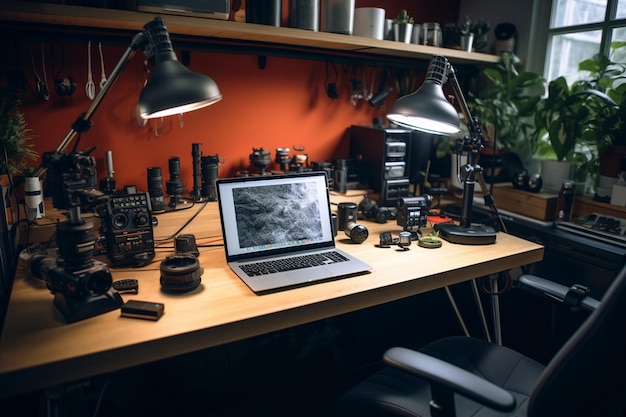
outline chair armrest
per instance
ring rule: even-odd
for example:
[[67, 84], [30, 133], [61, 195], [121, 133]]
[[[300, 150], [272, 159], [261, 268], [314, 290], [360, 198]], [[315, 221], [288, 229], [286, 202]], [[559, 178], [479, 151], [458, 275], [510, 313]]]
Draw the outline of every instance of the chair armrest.
[[496, 410], [503, 411], [509, 411], [515, 408], [516, 400], [508, 391], [476, 375], [449, 363], [420, 352], [400, 347], [395, 347], [385, 351], [384, 360], [387, 364], [419, 376], [429, 381], [448, 387], [453, 391]]
[[[546, 279], [531, 275], [526, 274], [518, 277], [518, 282], [528, 287], [541, 292], [549, 297], [561, 302], [565, 302], [566, 297], [571, 288]], [[589, 296], [585, 296], [578, 301], [577, 306], [593, 312], [601, 303], [597, 300]]]

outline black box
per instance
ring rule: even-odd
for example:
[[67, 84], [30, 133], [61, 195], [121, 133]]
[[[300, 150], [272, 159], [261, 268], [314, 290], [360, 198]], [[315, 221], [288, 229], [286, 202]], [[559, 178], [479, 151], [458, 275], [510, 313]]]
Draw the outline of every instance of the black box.
[[365, 187], [370, 189], [379, 194], [378, 204], [382, 206], [395, 207], [397, 198], [409, 197], [410, 187], [410, 162], [412, 135], [412, 131], [403, 129], [353, 125], [350, 129], [350, 157], [358, 161], [359, 182]]
[[137, 0], [137, 10], [154, 13], [158, 13], [210, 18], [224, 20], [229, 19], [230, 7], [230, 0]]
[[145, 319], [156, 321], [164, 314], [164, 304], [160, 303], [150, 302], [135, 300], [130, 300], [121, 306], [121, 316], [125, 317]]

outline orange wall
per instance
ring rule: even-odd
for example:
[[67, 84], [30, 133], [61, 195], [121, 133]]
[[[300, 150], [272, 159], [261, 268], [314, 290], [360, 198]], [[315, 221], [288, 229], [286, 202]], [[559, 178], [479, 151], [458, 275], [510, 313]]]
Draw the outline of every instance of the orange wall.
[[[145, 79], [142, 55], [140, 51], [125, 69], [93, 117], [94, 127], [82, 135], [79, 150], [98, 145], [93, 154], [96, 158], [100, 178], [105, 175], [104, 153], [112, 150], [118, 188], [125, 184], [133, 184], [146, 191], [146, 167], [162, 166], [164, 179], [168, 179], [167, 162], [172, 155], [181, 157], [181, 172], [187, 192], [192, 186], [191, 143], [200, 143], [204, 155], [218, 154], [227, 160], [220, 170], [221, 178], [243, 169], [252, 170], [248, 158], [253, 149], [262, 147], [270, 152], [273, 160], [276, 147], [304, 146], [311, 161], [325, 161], [348, 156], [347, 129], [351, 124], [370, 124], [373, 117], [384, 116], [384, 107], [373, 108], [363, 100], [355, 107], [349, 103], [351, 72], [338, 64], [340, 99], [332, 100], [327, 97], [324, 88], [326, 65], [322, 62], [268, 56], [266, 69], [258, 69], [256, 56], [200, 52], [191, 52], [190, 69], [207, 74], [217, 82], [224, 98], [215, 105], [184, 115], [182, 122], [176, 116], [163, 119], [161, 134], [155, 135], [155, 120], [140, 128], [133, 116], [133, 108]], [[31, 94], [26, 95], [23, 108], [28, 123], [36, 137], [36, 149], [40, 152], [53, 150], [67, 134], [73, 121], [90, 105], [85, 93], [87, 44], [82, 43], [64, 45], [64, 55], [61, 45], [43, 44], [47, 67], [48, 82], [51, 87], [55, 75], [74, 77], [78, 86], [72, 97], [59, 97], [52, 91], [50, 101], [44, 101]], [[30, 45], [41, 75], [41, 43], [22, 44], [3, 43], [1, 46], [7, 70], [24, 70], [31, 92], [35, 87], [29, 51]], [[385, 3], [388, 17], [400, 8], [406, 8], [415, 16], [428, 16], [427, 20], [445, 21], [447, 15], [458, 10], [458, 1], [450, 0], [451, 7], [431, 6], [429, 2], [398, 1]], [[126, 47], [104, 46], [106, 70], [109, 74]], [[96, 84], [101, 80], [96, 37], [92, 42], [92, 68]], [[378, 2], [357, 1], [357, 7], [371, 6]], [[391, 104], [393, 96], [386, 103]]]

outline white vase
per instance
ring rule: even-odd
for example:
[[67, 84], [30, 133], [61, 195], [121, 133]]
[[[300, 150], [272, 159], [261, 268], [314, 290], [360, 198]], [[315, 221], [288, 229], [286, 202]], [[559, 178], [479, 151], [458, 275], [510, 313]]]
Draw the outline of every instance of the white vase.
[[558, 192], [561, 188], [562, 184], [565, 180], [572, 180], [574, 175], [575, 168], [575, 164], [569, 162], [552, 160], [541, 160], [541, 175], [543, 182], [543, 190]]
[[359, 36], [383, 40], [384, 36], [385, 16], [385, 9], [372, 7], [365, 7], [361, 8], [355, 8], [354, 15], [353, 36]]

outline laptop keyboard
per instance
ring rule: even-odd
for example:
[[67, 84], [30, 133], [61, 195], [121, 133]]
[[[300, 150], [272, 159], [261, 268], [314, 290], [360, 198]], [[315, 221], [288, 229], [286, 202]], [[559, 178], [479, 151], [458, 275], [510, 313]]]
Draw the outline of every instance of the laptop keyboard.
[[330, 264], [347, 261], [349, 259], [336, 252], [331, 251], [322, 253], [289, 257], [275, 260], [258, 262], [239, 266], [249, 276], [255, 276], [288, 271]]

